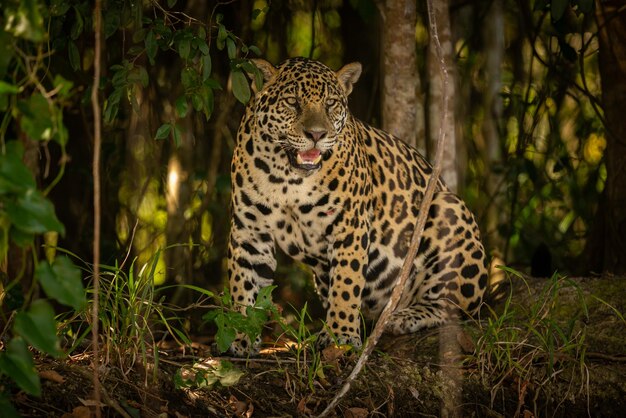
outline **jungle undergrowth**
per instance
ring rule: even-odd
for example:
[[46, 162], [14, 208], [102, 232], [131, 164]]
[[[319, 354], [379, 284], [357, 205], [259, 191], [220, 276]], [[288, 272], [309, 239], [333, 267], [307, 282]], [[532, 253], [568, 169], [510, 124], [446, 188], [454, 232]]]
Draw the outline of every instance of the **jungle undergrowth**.
[[[487, 386], [491, 388], [491, 399], [492, 407], [498, 393], [507, 385], [517, 385], [518, 397], [518, 404], [515, 416], [519, 416], [527, 403], [526, 398], [531, 395], [534, 416], [541, 416], [537, 402], [538, 395], [543, 392], [548, 399], [551, 386], [547, 384], [558, 378], [567, 385], [566, 395], [561, 401], [584, 393], [588, 403], [590, 398], [589, 377], [589, 368], [587, 363], [586, 322], [589, 317], [587, 302], [581, 288], [572, 280], [555, 273], [546, 283], [539, 297], [533, 300], [526, 307], [510, 291], [504, 302], [501, 313], [489, 308], [489, 317], [482, 321], [475, 321], [477, 326], [475, 350], [466, 360], [466, 365], [473, 369]], [[568, 317], [558, 310], [561, 308], [560, 293], [566, 289], [572, 289], [577, 299], [577, 313]], [[507, 272], [509, 280], [524, 280], [528, 288], [528, 284], [522, 274], [514, 270], [502, 267]]]

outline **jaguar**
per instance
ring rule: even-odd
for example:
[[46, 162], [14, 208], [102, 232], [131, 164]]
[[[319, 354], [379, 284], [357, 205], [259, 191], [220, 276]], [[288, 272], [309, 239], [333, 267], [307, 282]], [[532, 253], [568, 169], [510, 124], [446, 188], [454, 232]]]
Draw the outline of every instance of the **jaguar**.
[[[326, 312], [325, 326], [317, 341], [323, 347], [334, 343], [361, 346], [361, 316], [375, 320], [386, 305], [407, 253], [421, 202], [433, 168], [420, 153], [399, 139], [356, 118], [348, 110], [348, 98], [362, 71], [361, 63], [350, 63], [335, 72], [319, 61], [302, 58], [291, 58], [276, 66], [262, 59], [252, 60], [263, 80], [262, 88], [253, 87], [253, 96], [247, 106], [239, 127], [231, 167], [232, 191], [232, 211], [228, 253], [229, 288], [235, 305], [245, 312], [245, 306], [253, 305], [260, 289], [272, 284], [276, 265], [276, 248], [312, 269], [316, 288]], [[464, 202], [439, 179], [433, 201], [429, 208], [423, 238], [397, 309], [384, 330], [399, 335], [441, 324], [459, 312], [474, 314], [481, 304], [488, 282], [486, 255], [475, 218]], [[260, 347], [260, 338], [253, 341], [241, 333], [232, 344], [229, 351], [240, 356], [256, 353]]]

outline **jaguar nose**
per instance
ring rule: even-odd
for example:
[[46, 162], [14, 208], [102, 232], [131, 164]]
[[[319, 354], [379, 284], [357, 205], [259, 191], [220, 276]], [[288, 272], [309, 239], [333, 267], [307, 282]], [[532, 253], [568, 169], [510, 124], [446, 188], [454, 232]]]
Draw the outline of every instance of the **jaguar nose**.
[[304, 134], [306, 138], [313, 140], [311, 141], [317, 142], [324, 138], [327, 132], [328, 131], [322, 130], [304, 130]]

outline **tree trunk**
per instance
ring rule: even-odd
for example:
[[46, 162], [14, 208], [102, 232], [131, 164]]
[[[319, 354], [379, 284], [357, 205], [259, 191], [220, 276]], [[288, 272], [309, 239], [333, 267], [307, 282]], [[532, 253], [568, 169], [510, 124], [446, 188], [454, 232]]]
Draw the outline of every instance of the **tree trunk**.
[[416, 10], [415, 2], [410, 0], [400, 1], [389, 0], [379, 3], [379, 9], [382, 20], [382, 68], [383, 78], [382, 101], [382, 128], [412, 146], [416, 146], [417, 130], [416, 122], [418, 109], [422, 109], [417, 100], [417, 90], [420, 84], [416, 64], [415, 38]]
[[486, 204], [485, 240], [488, 248], [503, 252], [504, 246], [503, 238], [498, 232], [498, 226], [500, 222], [501, 210], [504, 206], [503, 195], [500, 190], [503, 178], [503, 170], [498, 171], [493, 169], [502, 166], [502, 159], [500, 129], [503, 111], [503, 104], [500, 96], [501, 90], [501, 71], [504, 54], [504, 19], [501, 1], [492, 2], [485, 20], [485, 27], [483, 33], [486, 57], [485, 66], [485, 74], [486, 90], [483, 97], [483, 104], [485, 112], [482, 128], [482, 132], [484, 139], [484, 148], [482, 152], [482, 158], [486, 162], [487, 176], [485, 185], [487, 197]]
[[626, 43], [626, 12], [622, 7], [622, 2], [614, 0], [597, 2], [597, 16], [599, 31], [600, 48], [599, 63], [601, 78], [602, 98], [606, 122], [606, 159], [607, 179], [598, 210], [598, 222], [594, 224], [594, 230], [590, 239], [591, 268], [620, 275], [626, 273], [626, 120], [623, 113], [626, 106]]
[[[447, 145], [443, 152], [441, 176], [451, 190], [457, 192], [459, 183], [457, 169], [458, 165], [457, 156], [458, 143], [456, 134], [454, 113], [455, 103], [455, 81], [456, 77], [454, 54], [449, 14], [448, 0], [434, 1], [433, 9], [438, 27], [438, 33], [442, 48], [443, 57], [449, 73], [447, 89], [449, 99], [447, 109], [447, 116], [443, 127], [446, 137]], [[428, 54], [429, 94], [428, 112], [430, 149], [434, 151], [434, 145], [438, 137], [441, 123], [442, 107], [442, 99], [444, 92], [443, 80], [435, 47], [431, 38]]]

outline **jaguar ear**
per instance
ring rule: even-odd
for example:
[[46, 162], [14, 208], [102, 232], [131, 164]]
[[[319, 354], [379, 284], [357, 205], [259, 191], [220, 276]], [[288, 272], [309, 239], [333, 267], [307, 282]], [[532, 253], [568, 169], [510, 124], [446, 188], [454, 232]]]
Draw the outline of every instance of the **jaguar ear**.
[[252, 88], [255, 93], [261, 89], [262, 85], [266, 84], [274, 79], [278, 71], [271, 63], [265, 60], [261, 59], [249, 59], [259, 71], [261, 76], [256, 72], [253, 73], [249, 72], [248, 74], [252, 81]]
[[362, 66], [358, 61], [353, 63], [347, 64], [340, 69], [336, 74], [347, 96], [351, 93], [353, 86], [356, 83], [360, 76], [362, 71]]

